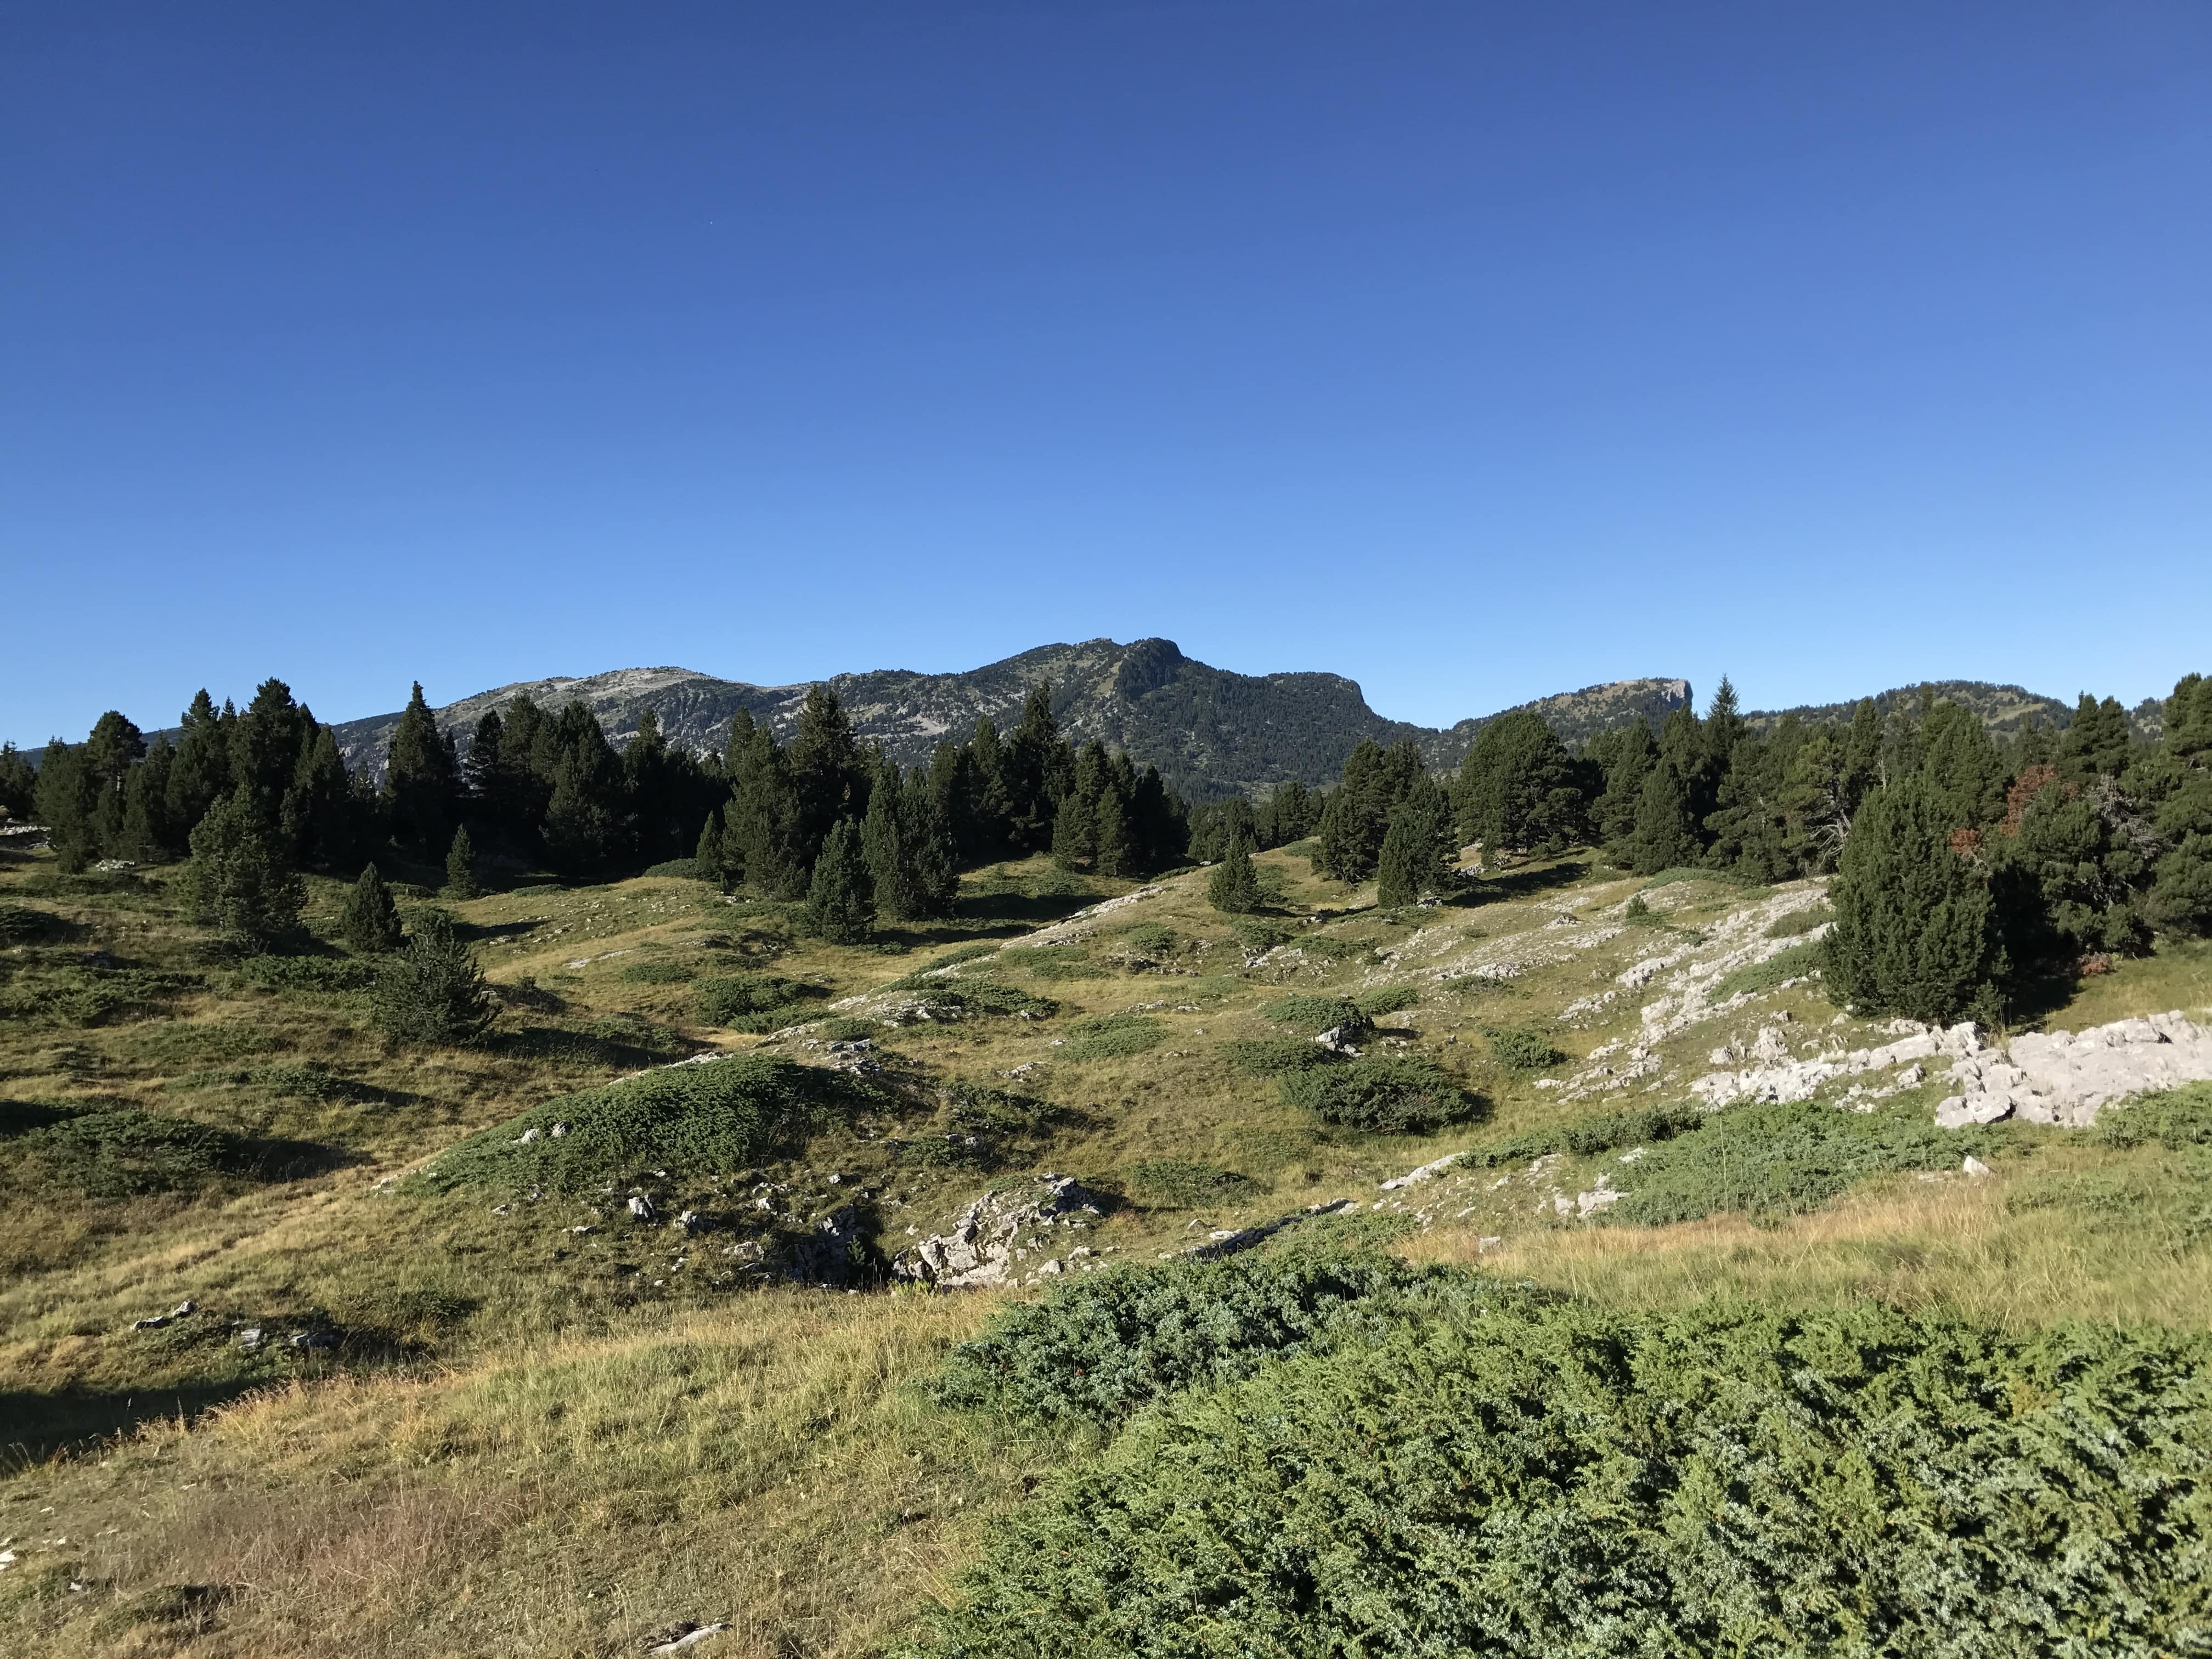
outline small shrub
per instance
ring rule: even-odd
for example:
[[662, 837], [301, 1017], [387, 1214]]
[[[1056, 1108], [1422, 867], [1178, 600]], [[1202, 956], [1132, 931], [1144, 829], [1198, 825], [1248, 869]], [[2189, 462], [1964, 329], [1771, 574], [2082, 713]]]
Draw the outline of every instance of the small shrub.
[[76, 938], [81, 931], [76, 924], [50, 912], [14, 903], [0, 902], [0, 946], [42, 944]]
[[1091, 959], [1082, 946], [1075, 945], [1012, 948], [1001, 955], [1002, 964], [1046, 981], [1065, 981], [1109, 977], [1114, 970]]
[[1370, 1023], [1359, 1006], [1346, 998], [1321, 995], [1300, 995], [1282, 999], [1266, 1006], [1261, 1012], [1268, 1020], [1297, 1026], [1317, 1033], [1336, 1028], [1347, 1028], [1353, 1032], [1364, 1031]]
[[379, 975], [374, 990], [376, 1022], [388, 1035], [410, 1042], [467, 1043], [483, 1034], [495, 1018], [497, 1008], [470, 948], [457, 937], [452, 919], [442, 911], [424, 911], [403, 951], [390, 957]]
[[441, 1190], [473, 1183], [575, 1191], [649, 1168], [679, 1166], [690, 1176], [733, 1172], [754, 1166], [871, 1096], [860, 1083], [841, 1073], [756, 1054], [653, 1071], [599, 1088], [557, 1097], [456, 1146], [434, 1162], [422, 1178]]
[[1257, 918], [1249, 918], [1232, 924], [1233, 933], [1247, 951], [1255, 954], [1265, 953], [1287, 943], [1297, 937], [1297, 930], [1279, 921]]
[[695, 1006], [702, 1023], [744, 1030], [769, 1030], [773, 1024], [791, 1024], [788, 1018], [763, 1023], [763, 1017], [776, 1014], [807, 1000], [827, 998], [828, 988], [770, 975], [713, 975], [695, 981]]
[[1058, 1012], [1060, 1005], [1051, 999], [1037, 996], [997, 980], [962, 980], [956, 995], [966, 1011], [988, 1015], [1014, 1016], [1025, 1014], [1036, 1018], [1048, 1018]]
[[374, 964], [355, 958], [283, 956], [251, 957], [235, 968], [231, 976], [234, 984], [286, 995], [316, 999], [367, 991], [375, 984], [379, 971]]
[[645, 877], [696, 880], [712, 879], [702, 870], [696, 858], [688, 857], [663, 861], [649, 866], [641, 873]]
[[1619, 1113], [1595, 1115], [1517, 1133], [1476, 1146], [1460, 1158], [1462, 1164], [1487, 1168], [1525, 1163], [1555, 1152], [1570, 1152], [1581, 1156], [1593, 1156], [1620, 1148], [1658, 1143], [1704, 1127], [1709, 1115], [1691, 1105], [1667, 1105]]
[[1408, 985], [1379, 987], [1360, 993], [1355, 1000], [1359, 1012], [1370, 1019], [1418, 1006], [1422, 996], [1418, 988]]
[[1658, 926], [1663, 924], [1663, 918], [1649, 905], [1641, 891], [1630, 899], [1623, 912], [1624, 922], [1632, 926]]
[[1413, 1054], [1370, 1054], [1352, 1060], [1284, 1076], [1278, 1085], [1288, 1103], [1314, 1111], [1322, 1121], [1368, 1133], [1395, 1134], [1426, 1133], [1449, 1124], [1478, 1117], [1488, 1109], [1482, 1097], [1468, 1091], [1431, 1060]]
[[33, 1193], [115, 1200], [166, 1191], [191, 1191], [222, 1176], [271, 1179], [307, 1166], [326, 1167], [331, 1160], [325, 1149], [290, 1142], [260, 1142], [199, 1121], [128, 1109], [68, 1112], [0, 1141], [0, 1184]]
[[2117, 1147], [2131, 1148], [2154, 1143], [2172, 1152], [2212, 1145], [2212, 1084], [2195, 1083], [2163, 1093], [2140, 1096], [2106, 1106], [2100, 1113], [2092, 1133], [2099, 1142]]
[[137, 969], [103, 969], [72, 966], [23, 975], [0, 996], [0, 1013], [36, 1022], [82, 1027], [113, 1025], [148, 1018], [166, 1012], [176, 998], [202, 987], [198, 975]]
[[820, 1036], [830, 1041], [845, 1042], [880, 1034], [884, 1028], [876, 1022], [863, 1018], [847, 1017], [834, 1017], [822, 1021], [817, 1029]]
[[1173, 954], [1177, 949], [1180, 937], [1173, 929], [1159, 923], [1147, 922], [1139, 924], [1128, 929], [1125, 936], [1132, 951], [1149, 958], [1157, 959]]
[[665, 985], [688, 982], [696, 976], [696, 969], [684, 963], [665, 961], [647, 961], [631, 964], [623, 969], [620, 975], [624, 981], [652, 985]]
[[1553, 1045], [1547, 1034], [1538, 1028], [1528, 1025], [1480, 1027], [1498, 1063], [1507, 1071], [1520, 1076], [1537, 1073], [1563, 1062], [1569, 1057]]
[[1158, 1020], [1145, 1015], [1125, 1012], [1097, 1017], [1078, 1022], [1068, 1028], [1068, 1039], [1058, 1053], [1068, 1060], [1094, 1060], [1131, 1056], [1155, 1048], [1164, 1039], [1168, 1029]]
[[1792, 911], [1777, 919], [1764, 932], [1763, 937], [1771, 939], [1799, 937], [1825, 925], [1834, 918], [1832, 908], [1823, 903]]
[[1773, 988], [1788, 981], [1817, 975], [1822, 968], [1826, 946], [1819, 941], [1788, 949], [1766, 960], [1735, 969], [1718, 981], [1706, 994], [1709, 1004], [1720, 1004], [1736, 995]]
[[1241, 1201], [1259, 1192], [1258, 1184], [1244, 1175], [1199, 1162], [1174, 1158], [1139, 1160], [1127, 1167], [1126, 1182], [1131, 1197], [1147, 1208], [1188, 1209]]

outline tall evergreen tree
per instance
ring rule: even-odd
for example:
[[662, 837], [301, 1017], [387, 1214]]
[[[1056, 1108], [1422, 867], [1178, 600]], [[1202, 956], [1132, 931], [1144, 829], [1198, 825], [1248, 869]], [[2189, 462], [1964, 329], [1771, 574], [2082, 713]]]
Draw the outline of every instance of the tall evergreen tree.
[[279, 841], [291, 848], [297, 862], [306, 867], [329, 871], [342, 867], [362, 852], [368, 839], [363, 835], [353, 781], [344, 764], [333, 729], [311, 721], [313, 734], [307, 738], [282, 801], [279, 814]]
[[1061, 798], [1074, 786], [1075, 758], [1052, 713], [1049, 686], [1040, 683], [1025, 699], [1022, 720], [1003, 746], [1000, 779], [1007, 800], [1010, 839], [1017, 851], [1044, 851], [1050, 846]]
[[733, 746], [728, 761], [730, 798], [723, 808], [725, 870], [735, 869], [750, 891], [787, 898], [805, 896], [811, 863], [800, 844], [799, 792], [786, 753], [766, 726], [754, 726], [747, 720], [743, 748]]
[[2117, 776], [2124, 769], [2129, 757], [2130, 735], [2125, 712], [2116, 698], [2107, 697], [2100, 702], [2084, 691], [2061, 744], [2060, 769], [2076, 781], [2096, 776]]
[[231, 775], [228, 733], [207, 690], [198, 690], [181, 718], [176, 757], [170, 776], [167, 817], [179, 836], [186, 836], [216, 801], [229, 793]]
[[972, 772], [973, 856], [980, 859], [996, 856], [1012, 846], [1013, 805], [1008, 792], [1008, 757], [994, 723], [987, 717], [980, 717], [966, 747]]
[[798, 851], [810, 866], [835, 824], [846, 817], [859, 821], [865, 814], [872, 770], [837, 696], [824, 685], [811, 688], [801, 709], [797, 731], [788, 750], [790, 772], [796, 795]]
[[190, 835], [191, 854], [179, 884], [194, 919], [217, 927], [224, 935], [255, 951], [264, 951], [296, 928], [305, 899], [304, 884], [283, 861], [271, 830], [262, 825], [251, 790], [242, 786], [210, 811]]
[[1108, 763], [1103, 745], [1095, 740], [1079, 753], [1069, 787], [1058, 803], [1051, 846], [1054, 863], [1065, 871], [1092, 868], [1097, 856], [1097, 824], [1099, 799], [1108, 778]]
[[1601, 741], [1593, 740], [1590, 751], [1601, 757], [1605, 783], [1593, 810], [1595, 829], [1611, 861], [1625, 867], [1632, 860], [1631, 845], [1646, 778], [1657, 762], [1658, 749], [1648, 725], [1639, 720]]
[[457, 765], [453, 744], [439, 729], [418, 681], [396, 727], [388, 748], [385, 788], [394, 838], [402, 849], [425, 863], [441, 856], [448, 843], [458, 801]]
[[733, 890], [743, 882], [742, 850], [731, 845], [725, 833], [723, 808], [718, 806], [709, 811], [696, 842], [694, 856], [701, 878], [720, 884], [726, 891]]
[[1829, 893], [1837, 916], [1827, 943], [1826, 974], [1832, 994], [1856, 1011], [1945, 1024], [1969, 1012], [1988, 1012], [2002, 966], [1986, 878], [1951, 845], [1951, 826], [1929, 784], [1915, 771], [1870, 795], [1860, 812]]
[[176, 753], [165, 737], [158, 737], [148, 749], [145, 760], [131, 769], [125, 782], [122, 831], [115, 849], [117, 855], [141, 862], [162, 860], [183, 850], [182, 832], [168, 817], [168, 791]]
[[102, 855], [100, 827], [100, 784], [85, 762], [84, 745], [70, 745], [55, 738], [46, 745], [40, 767], [34, 802], [37, 818], [47, 827], [49, 843], [64, 873], [79, 873]]
[[341, 915], [340, 933], [350, 948], [363, 954], [382, 953], [397, 949], [402, 941], [402, 926], [395, 902], [376, 866], [369, 863], [349, 890]]
[[294, 782], [301, 756], [312, 741], [313, 716], [297, 704], [289, 686], [274, 677], [264, 682], [230, 730], [232, 787], [246, 789], [258, 821], [289, 858], [295, 851], [283, 833], [283, 813], [285, 796]]
[[848, 817], [832, 826], [817, 858], [808, 890], [805, 914], [809, 930], [833, 943], [858, 943], [866, 939], [873, 929], [874, 903], [872, 880], [858, 823]]
[[581, 700], [572, 700], [556, 716], [552, 734], [551, 787], [546, 806], [543, 833], [548, 855], [557, 869], [573, 875], [599, 870], [629, 849], [623, 768], [596, 716]]
[[1934, 705], [1920, 729], [1921, 766], [1936, 806], [1955, 828], [1975, 828], [1992, 823], [2003, 815], [2007, 770], [1980, 717], [1961, 705], [1944, 701]]
[[1555, 852], [1587, 832], [1585, 800], [1575, 764], [1551, 727], [1536, 714], [1524, 710], [1504, 714], [1485, 725], [1462, 763], [1455, 793], [1458, 834], [1468, 842], [1480, 841], [1491, 853], [1536, 848]]
[[1385, 908], [1412, 904], [1425, 895], [1443, 892], [1449, 882], [1453, 842], [1447, 805], [1440, 789], [1424, 775], [1392, 810], [1376, 865], [1377, 902]]
[[33, 812], [37, 773], [12, 741], [0, 743], [0, 819], [28, 820]]
[[1241, 832], [1232, 839], [1225, 853], [1208, 877], [1207, 900], [1215, 909], [1230, 914], [1251, 914], [1264, 907], [1264, 895], [1251, 856], [1251, 843]]
[[1703, 853], [1688, 783], [1671, 757], [1662, 753], [1645, 775], [1627, 848], [1628, 867], [1638, 875], [1651, 875], [1669, 868], [1695, 865]]

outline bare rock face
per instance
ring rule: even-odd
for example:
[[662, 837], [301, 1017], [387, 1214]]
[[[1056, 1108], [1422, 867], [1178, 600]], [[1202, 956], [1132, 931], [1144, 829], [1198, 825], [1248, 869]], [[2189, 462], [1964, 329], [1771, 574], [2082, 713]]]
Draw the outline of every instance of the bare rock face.
[[2174, 1012], [2124, 1020], [2079, 1033], [2029, 1034], [2013, 1038], [2005, 1052], [1967, 1055], [1953, 1061], [1953, 1078], [1962, 1091], [1941, 1101], [1936, 1115], [1938, 1126], [1953, 1127], [2013, 1119], [2080, 1127], [2093, 1124], [2104, 1104], [2127, 1096], [2212, 1079], [2212, 1032]]
[[1038, 1269], [1057, 1254], [1050, 1243], [1054, 1232], [1086, 1231], [1101, 1215], [1095, 1197], [1070, 1176], [1048, 1173], [988, 1192], [971, 1204], [951, 1231], [902, 1250], [890, 1263], [893, 1279], [950, 1289], [1000, 1285], [1022, 1278], [1033, 1255]]

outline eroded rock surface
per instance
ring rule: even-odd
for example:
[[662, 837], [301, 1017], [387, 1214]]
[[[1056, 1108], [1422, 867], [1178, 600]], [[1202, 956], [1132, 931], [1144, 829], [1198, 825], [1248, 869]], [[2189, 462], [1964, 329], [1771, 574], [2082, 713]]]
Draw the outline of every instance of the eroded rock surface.
[[1039, 1268], [1054, 1254], [1050, 1237], [1056, 1229], [1081, 1233], [1102, 1215], [1095, 1196], [1071, 1176], [1049, 1173], [993, 1189], [970, 1205], [950, 1232], [926, 1239], [899, 1252], [890, 1265], [893, 1278], [945, 1288], [966, 1288], [1008, 1283], [1024, 1276], [1033, 1255]]
[[1954, 1061], [1952, 1072], [1962, 1091], [1939, 1103], [1936, 1121], [1943, 1127], [2013, 1119], [2081, 1127], [2094, 1122], [2104, 1104], [2124, 1097], [2212, 1079], [2212, 1031], [2192, 1024], [2178, 1011], [2118, 1022], [2075, 1034], [2063, 1031], [2015, 1036], [2002, 1054], [1975, 1054]]

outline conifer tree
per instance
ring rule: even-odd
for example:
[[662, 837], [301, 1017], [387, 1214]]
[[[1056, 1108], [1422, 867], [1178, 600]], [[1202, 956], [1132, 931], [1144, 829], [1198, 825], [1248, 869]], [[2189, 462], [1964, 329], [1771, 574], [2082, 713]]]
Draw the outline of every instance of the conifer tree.
[[834, 824], [848, 817], [858, 821], [866, 812], [872, 770], [854, 733], [848, 717], [833, 690], [818, 684], [811, 689], [801, 708], [797, 731], [787, 752], [791, 779], [796, 793], [798, 852], [802, 860], [811, 865]]
[[719, 884], [726, 892], [741, 884], [743, 878], [742, 866], [733, 860], [725, 836], [722, 807], [711, 808], [700, 832], [694, 855], [701, 878]]
[[64, 873], [79, 873], [102, 855], [99, 820], [99, 782], [85, 763], [84, 745], [71, 746], [57, 738], [48, 743], [39, 767], [34, 805], [37, 818], [47, 827], [49, 843]]
[[0, 819], [28, 820], [33, 812], [37, 774], [12, 741], [0, 742]]
[[1107, 763], [1103, 745], [1095, 741], [1085, 748], [1078, 757], [1070, 787], [1060, 800], [1054, 821], [1051, 850], [1056, 866], [1071, 871], [1091, 868], [1097, 856], [1097, 820], [1099, 798], [1107, 779]]
[[1595, 828], [1609, 861], [1626, 868], [1633, 860], [1631, 846], [1645, 780], [1658, 759], [1657, 747], [1647, 723], [1639, 720], [1590, 744], [1590, 752], [1601, 758], [1605, 782], [1592, 811]]
[[1042, 683], [1032, 689], [1025, 701], [1022, 720], [1004, 744], [1000, 778], [1007, 799], [1010, 841], [1018, 851], [1043, 851], [1050, 846], [1060, 799], [1073, 785], [1075, 759], [1052, 714], [1050, 687]]
[[1958, 703], [1937, 702], [1922, 723], [1920, 732], [1921, 767], [1938, 810], [1957, 828], [1973, 828], [1990, 824], [2003, 815], [2007, 779], [2005, 766], [1979, 716]]
[[2129, 755], [2130, 734], [2124, 709], [2114, 697], [2098, 700], [2084, 691], [2062, 741], [2060, 766], [2069, 777], [2080, 781], [2098, 775], [2116, 776], [2124, 769]]
[[1585, 832], [1586, 805], [1574, 763], [1550, 726], [1531, 710], [1504, 714], [1484, 726], [1462, 763], [1455, 790], [1458, 833], [1467, 841], [1480, 841], [1491, 852], [1535, 848], [1555, 852]]
[[1007, 787], [1008, 757], [994, 723], [987, 716], [979, 718], [966, 749], [969, 758], [974, 852], [969, 855], [979, 859], [999, 855], [1011, 846], [1012, 806]]
[[113, 848], [118, 855], [138, 861], [155, 861], [182, 849], [167, 817], [167, 793], [175, 753], [165, 738], [157, 738], [147, 750], [145, 760], [131, 769], [125, 782], [121, 830]]
[[797, 792], [786, 753], [766, 726], [753, 726], [748, 720], [743, 748], [733, 747], [728, 764], [730, 796], [723, 809], [724, 869], [738, 871], [750, 890], [785, 898], [805, 896], [811, 867], [799, 844], [799, 805]]
[[545, 807], [543, 832], [549, 859], [562, 872], [577, 875], [595, 870], [622, 855], [627, 846], [624, 779], [622, 763], [608, 742], [597, 716], [580, 700], [572, 700], [556, 719], [550, 737], [551, 787]]
[[907, 776], [902, 787], [908, 865], [903, 880], [914, 919], [940, 918], [953, 915], [957, 903], [958, 858], [955, 841], [926, 775], [919, 769]]
[[1686, 780], [1670, 757], [1662, 754], [1645, 775], [1627, 848], [1628, 867], [1638, 875], [1655, 874], [1665, 869], [1696, 864], [1702, 852]]
[[1378, 904], [1388, 908], [1413, 903], [1425, 895], [1441, 892], [1449, 882], [1453, 840], [1449, 829], [1449, 815], [1443, 792], [1425, 775], [1406, 793], [1391, 813], [1377, 861]]
[[239, 715], [230, 732], [232, 785], [246, 790], [258, 821], [289, 857], [294, 851], [283, 832], [282, 819], [284, 797], [293, 784], [302, 754], [312, 742], [314, 725], [312, 715], [297, 704], [288, 684], [274, 677], [262, 683], [246, 709]]
[[324, 870], [339, 868], [362, 851], [366, 840], [357, 810], [354, 787], [331, 728], [312, 721], [313, 732], [306, 738], [289, 785], [283, 793], [279, 813], [280, 839], [301, 866]]
[[1224, 854], [1208, 877], [1207, 900], [1215, 909], [1231, 914], [1251, 914], [1263, 908], [1264, 896], [1251, 856], [1250, 841], [1240, 832], [1233, 837]]
[[1133, 813], [1134, 789], [1121, 789], [1117, 780], [1109, 778], [1109, 786], [1102, 790], [1096, 807], [1093, 837], [1093, 866], [1099, 875], [1121, 877], [1139, 873], [1141, 861], [1131, 821]]
[[817, 857], [807, 895], [805, 914], [809, 930], [832, 943], [851, 944], [865, 940], [872, 931], [874, 907], [871, 878], [858, 824], [849, 817], [839, 820], [830, 830]]
[[286, 866], [274, 844], [273, 833], [262, 825], [250, 790], [241, 787], [213, 807], [190, 835], [191, 856], [180, 883], [181, 892], [196, 919], [216, 927], [228, 937], [255, 951], [264, 951], [296, 928], [305, 899], [304, 886], [297, 874]]
[[395, 839], [403, 849], [425, 862], [440, 856], [447, 845], [457, 799], [457, 768], [453, 745], [439, 729], [418, 682], [415, 684], [388, 746], [385, 791]]
[[198, 690], [181, 718], [176, 758], [171, 772], [167, 817], [179, 836], [186, 836], [216, 801], [229, 793], [230, 772], [228, 736], [207, 690]]
[[480, 891], [476, 875], [473, 846], [466, 826], [463, 825], [456, 830], [445, 860], [446, 878], [444, 896], [457, 900], [466, 900], [477, 897]]
[[474, 1041], [488, 1029], [496, 1014], [496, 1006], [471, 948], [459, 939], [453, 919], [441, 910], [424, 911], [402, 950], [387, 959], [374, 989], [373, 1003], [376, 1021], [388, 1035], [404, 1042], [457, 1044]]
[[402, 926], [395, 902], [375, 864], [367, 865], [349, 890], [341, 915], [341, 933], [350, 949], [363, 954], [379, 954], [397, 949], [402, 941]]
[[1968, 860], [1953, 848], [1950, 826], [1927, 782], [1915, 772], [1869, 795], [1861, 810], [1829, 893], [1837, 917], [1827, 942], [1826, 974], [1831, 995], [1857, 1012], [1946, 1024], [1969, 1012], [1988, 1014], [2002, 967], [1986, 879]]

